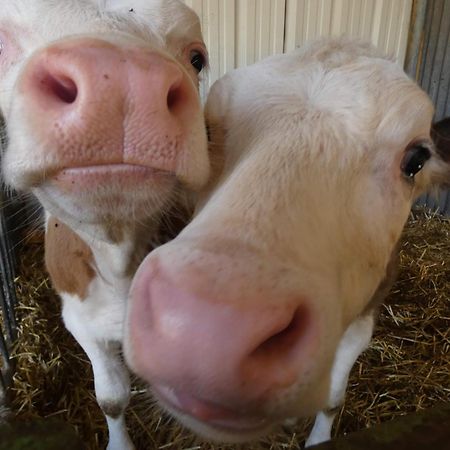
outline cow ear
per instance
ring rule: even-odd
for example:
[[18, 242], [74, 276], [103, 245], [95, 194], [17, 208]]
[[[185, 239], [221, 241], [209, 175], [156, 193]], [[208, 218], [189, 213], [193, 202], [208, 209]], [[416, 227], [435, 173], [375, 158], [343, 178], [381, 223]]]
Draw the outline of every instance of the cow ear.
[[432, 125], [431, 132], [431, 137], [433, 141], [436, 148], [436, 151], [443, 160], [450, 163], [450, 117], [448, 117]]

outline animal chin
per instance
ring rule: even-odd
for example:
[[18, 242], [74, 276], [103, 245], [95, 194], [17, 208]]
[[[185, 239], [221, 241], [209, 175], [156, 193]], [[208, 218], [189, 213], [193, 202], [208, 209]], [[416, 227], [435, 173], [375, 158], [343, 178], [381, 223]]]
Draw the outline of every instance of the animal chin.
[[159, 387], [153, 390], [154, 395], [163, 408], [178, 419], [183, 424], [205, 438], [219, 442], [238, 443], [258, 438], [268, 433], [273, 424], [271, 420], [265, 417], [252, 417], [244, 415], [232, 414], [226, 410], [223, 414], [223, 416], [211, 414], [206, 410], [197, 404], [196, 400], [190, 401], [182, 396], [176, 394], [172, 388]]
[[112, 221], [124, 224], [130, 220], [143, 220], [154, 216], [167, 202], [174, 194], [177, 183], [176, 178], [169, 174], [161, 172], [156, 173], [153, 169], [137, 166], [121, 166], [105, 166], [69, 169], [64, 174], [61, 170], [57, 175], [33, 189], [34, 194], [49, 212], [67, 222], [81, 224], [80, 220], [84, 223], [94, 225]]
[[176, 412], [171, 413], [183, 424], [199, 435], [208, 440], [218, 442], [235, 444], [247, 442], [261, 438], [268, 434], [269, 434], [272, 424], [266, 424], [259, 427], [246, 427], [246, 424], [242, 422], [235, 424], [211, 424], [199, 421], [191, 416], [187, 416]]

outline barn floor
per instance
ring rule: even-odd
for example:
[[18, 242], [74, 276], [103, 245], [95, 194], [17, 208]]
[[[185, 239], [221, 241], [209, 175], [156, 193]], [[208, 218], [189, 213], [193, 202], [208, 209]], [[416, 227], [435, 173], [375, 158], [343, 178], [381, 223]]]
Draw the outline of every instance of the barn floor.
[[[412, 214], [404, 234], [401, 255], [401, 270], [399, 278], [382, 312], [371, 346], [358, 361], [351, 375], [346, 403], [339, 415], [334, 433], [339, 435], [376, 424], [410, 412], [427, 408], [440, 401], [450, 402], [450, 221], [420, 211]], [[73, 424], [89, 450], [105, 447], [106, 429], [102, 414], [95, 402], [91, 369], [86, 357], [62, 324], [60, 317], [60, 303], [51, 288], [43, 266], [42, 234], [36, 232], [25, 240], [19, 252], [20, 268], [16, 282], [20, 304], [17, 311], [20, 322], [19, 338], [15, 351], [17, 370], [12, 391], [12, 410], [19, 420], [41, 417], [55, 417]], [[241, 447], [212, 445], [199, 441], [152, 405], [144, 389], [138, 383], [133, 386], [133, 400], [127, 418], [130, 431], [138, 449], [147, 450], [159, 449], [174, 450], [185, 449], [218, 450], [244, 448], [248, 450], [278, 450], [295, 449], [302, 445], [308, 424], [301, 423], [281, 428], [266, 440]]]

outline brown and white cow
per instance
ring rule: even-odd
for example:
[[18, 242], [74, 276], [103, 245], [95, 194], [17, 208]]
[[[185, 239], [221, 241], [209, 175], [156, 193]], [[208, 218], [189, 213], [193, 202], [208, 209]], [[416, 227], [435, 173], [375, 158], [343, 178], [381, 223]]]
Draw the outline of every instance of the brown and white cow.
[[151, 383], [159, 402], [192, 430], [218, 441], [241, 441], [257, 437], [287, 418], [318, 414], [307, 446], [328, 439], [336, 407], [342, 403], [349, 372], [354, 362], [370, 341], [378, 303], [385, 297], [394, 277], [397, 244], [414, 199], [428, 188], [450, 185], [450, 123], [442, 122], [434, 129], [435, 146], [430, 135], [433, 107], [427, 95], [406, 76], [400, 67], [367, 44], [344, 39], [319, 41], [291, 54], [270, 57], [252, 66], [229, 73], [213, 86], [205, 109], [210, 132], [214, 180], [202, 196], [194, 219], [174, 240], [152, 252], [141, 265], [132, 284], [124, 344], [127, 361], [136, 372]]
[[64, 322], [92, 361], [97, 399], [107, 418], [110, 435], [109, 449], [121, 450], [133, 448], [124, 424], [123, 413], [130, 396], [128, 376], [119, 352], [128, 290], [136, 268], [147, 252], [162, 213], [178, 200], [180, 193], [198, 189], [207, 181], [209, 174], [206, 132], [198, 92], [199, 75], [207, 60], [198, 17], [179, 0], [10, 0], [2, 2], [0, 10], [0, 113], [4, 118], [7, 144], [2, 153], [2, 173], [7, 185], [21, 191], [32, 191], [47, 211], [46, 261], [53, 283], [63, 300]]

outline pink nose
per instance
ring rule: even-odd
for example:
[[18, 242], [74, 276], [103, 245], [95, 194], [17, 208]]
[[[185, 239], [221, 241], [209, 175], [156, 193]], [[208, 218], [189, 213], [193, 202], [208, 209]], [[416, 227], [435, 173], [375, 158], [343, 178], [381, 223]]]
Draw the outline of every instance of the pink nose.
[[[127, 342], [127, 356], [131, 365], [136, 372], [153, 384], [158, 392], [175, 407], [202, 420], [221, 421], [230, 420], [230, 411], [235, 411], [237, 417], [244, 412], [255, 416], [257, 406], [269, 396], [291, 386], [296, 382], [304, 364], [314, 352], [315, 328], [312, 311], [306, 299], [271, 298], [270, 293], [262, 291], [255, 291], [241, 298], [227, 298], [227, 288], [218, 289], [214, 286], [202, 286], [202, 275], [188, 269], [171, 277], [162, 269], [157, 260], [150, 257], [141, 267], [134, 281], [131, 294]], [[171, 398], [163, 393], [172, 392]], [[243, 287], [242, 292], [249, 292]]]
[[177, 160], [184, 136], [188, 134], [200, 110], [197, 89], [188, 74], [175, 62], [148, 48], [131, 46], [120, 46], [101, 40], [89, 38], [79, 39], [57, 43], [35, 55], [26, 68], [21, 80], [21, 90], [27, 97], [27, 113], [37, 134], [41, 133], [48, 153], [64, 167], [123, 163], [141, 165], [172, 172], [176, 170]]

